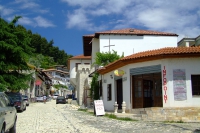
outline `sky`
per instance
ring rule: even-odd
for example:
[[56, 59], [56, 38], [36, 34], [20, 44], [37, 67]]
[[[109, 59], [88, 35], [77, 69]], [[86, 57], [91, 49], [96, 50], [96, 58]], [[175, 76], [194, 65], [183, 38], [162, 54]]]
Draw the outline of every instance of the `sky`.
[[23, 25], [27, 30], [31, 30], [34, 33], [38, 33], [49, 41], [51, 40], [55, 41], [53, 45], [59, 47], [60, 50], [64, 50], [68, 55], [72, 55], [74, 56], [83, 54], [83, 48], [82, 35], [94, 34], [96, 32], [118, 29], [130, 28], [168, 32], [178, 34], [178, 41], [185, 37], [196, 37], [200, 35], [200, 5], [199, 7], [200, 0], [0, 0], [0, 14], [3, 19], [9, 22], [16, 16], [23, 16], [18, 22], [18, 24]]

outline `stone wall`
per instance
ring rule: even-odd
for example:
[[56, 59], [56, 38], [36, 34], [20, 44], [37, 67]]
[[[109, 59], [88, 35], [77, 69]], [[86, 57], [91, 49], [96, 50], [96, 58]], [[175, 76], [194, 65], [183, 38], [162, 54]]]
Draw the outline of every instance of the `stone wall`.
[[136, 114], [140, 116], [142, 120], [159, 121], [174, 121], [191, 122], [200, 122], [200, 108], [196, 107], [187, 107], [167, 108], [153, 107], [151, 108], [146, 108], [136, 109], [132, 109], [131, 113], [136, 115]]

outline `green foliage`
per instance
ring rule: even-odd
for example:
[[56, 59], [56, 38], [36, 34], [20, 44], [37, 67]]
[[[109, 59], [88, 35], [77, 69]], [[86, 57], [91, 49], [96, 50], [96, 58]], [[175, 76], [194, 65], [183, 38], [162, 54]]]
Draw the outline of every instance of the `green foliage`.
[[55, 63], [53, 59], [53, 57], [45, 56], [44, 56], [41, 54], [36, 54], [36, 55], [30, 58], [28, 62], [29, 63], [37, 67], [38, 68], [45, 68], [46, 69], [50, 67], [48, 66], [52, 66], [56, 64]]
[[95, 64], [99, 66], [104, 66], [119, 59], [123, 57], [124, 55], [121, 56], [117, 55], [117, 52], [113, 50], [113, 53], [109, 52], [104, 52], [106, 53], [102, 52], [104, 53], [97, 52], [96, 55], [95, 62], [92, 64], [95, 65]]
[[[31, 34], [33, 33], [29, 31], [28, 34], [30, 35], [31, 39], [31, 41], [30, 46], [35, 49], [35, 53], [40, 54], [41, 54], [46, 57], [52, 58], [54, 63], [50, 64], [52, 65], [57, 64], [61, 65], [65, 65], [67, 64], [67, 60], [72, 57], [72, 55], [68, 55], [64, 50], [59, 50], [59, 48], [54, 46], [53, 47], [54, 42], [53, 40], [47, 41], [46, 38], [42, 37], [38, 34]], [[45, 59], [44, 61], [45, 63], [40, 62], [41, 66], [39, 67], [43, 67], [42, 63], [43, 64], [45, 64], [44, 67], [48, 67], [46, 66], [47, 64]]]
[[60, 84], [56, 84], [52, 86], [59, 90], [61, 88], [68, 89], [68, 87], [64, 85]]
[[92, 79], [90, 93], [90, 97], [94, 100], [98, 100], [100, 98], [99, 94], [99, 90], [98, 77], [99, 74], [97, 73], [95, 73]]
[[22, 27], [18, 25], [18, 26], [15, 25], [19, 18], [21, 18], [20, 16], [16, 16], [10, 23], [8, 23], [4, 20], [0, 18], [0, 28], [1, 26], [0, 33], [0, 90], [7, 90], [5, 89], [13, 90], [17, 91], [21, 89], [27, 89], [28, 87], [27, 82], [31, 80], [32, 75], [30, 74], [29, 69], [30, 69], [26, 62], [26, 59], [30, 57], [32, 54], [33, 48], [29, 47], [30, 41], [31, 39]]
[[89, 110], [87, 109], [83, 109], [79, 108], [78, 111], [88, 112], [87, 111]]
[[164, 121], [164, 123], [185, 123], [181, 120], [177, 121]]
[[[93, 65], [104, 66], [117, 60], [123, 57], [123, 55], [121, 56], [117, 55], [117, 52], [113, 50], [113, 53], [109, 52], [101, 53], [100, 52], [96, 53], [95, 63], [94, 61]], [[94, 100], [96, 100], [100, 99], [99, 92], [99, 87], [98, 78], [99, 74], [97, 73], [95, 73], [92, 79], [91, 86], [90, 97]]]
[[105, 116], [106, 117], [113, 119], [125, 121], [137, 121], [135, 120], [134, 120], [128, 117], [118, 117], [114, 114], [110, 114], [106, 113]]

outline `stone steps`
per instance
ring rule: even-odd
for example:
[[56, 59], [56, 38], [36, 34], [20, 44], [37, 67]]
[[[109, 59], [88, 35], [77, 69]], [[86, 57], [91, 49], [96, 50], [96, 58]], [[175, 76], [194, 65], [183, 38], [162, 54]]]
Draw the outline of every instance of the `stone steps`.
[[153, 107], [151, 108], [147, 108], [133, 109], [129, 112], [135, 116], [139, 117], [143, 120], [160, 121], [175, 121], [192, 122], [200, 122], [200, 108], [193, 108], [195, 107], [187, 108], [165, 108], [157, 107]]

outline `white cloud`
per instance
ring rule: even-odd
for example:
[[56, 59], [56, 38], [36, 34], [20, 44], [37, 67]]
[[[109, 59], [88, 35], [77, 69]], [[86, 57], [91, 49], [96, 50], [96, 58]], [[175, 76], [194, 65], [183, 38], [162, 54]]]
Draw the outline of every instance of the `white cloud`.
[[26, 2], [22, 4], [21, 7], [22, 9], [26, 9], [37, 8], [39, 7], [39, 5], [33, 2]]
[[91, 8], [95, 7], [100, 4], [104, 2], [101, 0], [61, 0], [61, 2], [65, 2], [69, 4], [71, 6], [80, 6], [82, 8], [89, 8], [87, 7]]
[[33, 19], [35, 20], [38, 27], [45, 27], [43, 28], [51, 27], [55, 27], [55, 25], [51, 22], [48, 20], [47, 20], [40, 16], [36, 17]]
[[[162, 1], [160, 0], [147, 0], [143, 1], [139, 0], [128, 0], [124, 1], [120, 0], [109, 0], [105, 1], [97, 0], [72, 0], [74, 1], [68, 0], [60, 0], [63, 2], [67, 2], [70, 6], [74, 6], [75, 10], [68, 16], [67, 26], [71, 28], [74, 27], [79, 27], [79, 28], [91, 30], [88, 26], [99, 27], [91, 20], [100, 18], [101, 20], [105, 16], [109, 17], [110, 16], [117, 16], [118, 20], [112, 21], [108, 20], [103, 24], [108, 26], [107, 27], [115, 28], [138, 27], [142, 27], [146, 29], [173, 32], [179, 34], [187, 34], [181, 32], [185, 32], [196, 35], [200, 33], [191, 33], [188, 31], [198, 31], [199, 27], [200, 15], [199, 0], [175, 0], [177, 1], [171, 0]], [[82, 12], [76, 12], [80, 10]], [[117, 21], [122, 20], [124, 21]]]
[[13, 9], [7, 8], [3, 6], [0, 5], [0, 12], [2, 16], [7, 16], [13, 13], [15, 11]]
[[99, 26], [95, 26], [90, 20], [90, 19], [87, 18], [84, 11], [80, 9], [81, 10], [76, 10], [73, 14], [69, 14], [67, 15], [68, 21], [66, 23], [67, 27], [70, 28], [77, 27], [75, 28], [83, 29], [91, 31], [96, 31], [100, 30], [105, 29], [106, 26], [104, 25]]
[[35, 26], [37, 25], [33, 22], [34, 21], [27, 17], [23, 17], [21, 18], [20, 18], [18, 22], [23, 25], [28, 25]]

